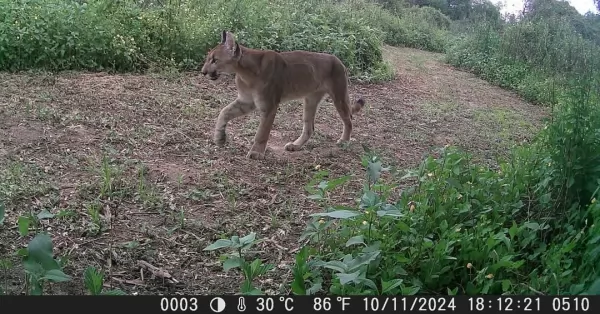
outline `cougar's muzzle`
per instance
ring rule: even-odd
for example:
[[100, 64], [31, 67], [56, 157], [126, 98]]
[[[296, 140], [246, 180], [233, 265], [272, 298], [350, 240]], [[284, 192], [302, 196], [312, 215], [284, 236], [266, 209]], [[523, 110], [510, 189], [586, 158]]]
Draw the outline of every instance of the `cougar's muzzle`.
[[204, 76], [208, 76], [210, 80], [215, 80], [219, 78], [219, 73], [218, 73], [215, 71], [208, 72], [204, 70], [202, 70], [201, 73]]

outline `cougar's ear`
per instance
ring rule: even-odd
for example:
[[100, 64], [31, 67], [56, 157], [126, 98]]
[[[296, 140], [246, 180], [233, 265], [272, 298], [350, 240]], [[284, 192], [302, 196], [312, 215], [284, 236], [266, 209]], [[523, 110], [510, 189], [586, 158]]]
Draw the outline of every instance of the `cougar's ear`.
[[227, 31], [225, 31], [224, 34], [224, 44], [228, 51], [233, 55], [235, 52], [237, 44], [236, 43], [233, 34]]
[[240, 47], [238, 43], [234, 43], [235, 47], [233, 52], [233, 56], [236, 58], [242, 57], [241, 56], [242, 52]]
[[226, 41], [227, 35], [227, 31], [225, 30], [222, 31], [221, 44], [224, 44]]

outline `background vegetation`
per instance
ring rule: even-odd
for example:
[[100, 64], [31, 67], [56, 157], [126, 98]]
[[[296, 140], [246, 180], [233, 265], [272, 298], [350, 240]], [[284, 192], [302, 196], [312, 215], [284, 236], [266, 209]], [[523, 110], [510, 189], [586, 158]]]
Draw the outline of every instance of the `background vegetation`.
[[[117, 0], [76, 1], [68, 0], [0, 0], [0, 69], [10, 71], [35, 69], [60, 70], [148, 71], [167, 68], [193, 69], [202, 63], [205, 52], [218, 41], [221, 29], [231, 29], [246, 46], [282, 50], [301, 49], [334, 53], [348, 65], [355, 80], [389, 80], [393, 74], [382, 58], [382, 44], [405, 46], [446, 53], [447, 62], [501, 86], [516, 91], [529, 100], [552, 108], [552, 116], [533, 142], [517, 148], [493, 169], [474, 163], [468, 154], [449, 146], [424, 160], [416, 170], [390, 169], [368, 148], [362, 161], [367, 183], [356, 195], [360, 201], [351, 207], [337, 205], [330, 196], [347, 178], [332, 178], [323, 170], [305, 187], [310, 198], [321, 204], [324, 212], [314, 215], [301, 239], [305, 245], [297, 255], [293, 281], [288, 283], [295, 294], [331, 293], [338, 294], [495, 294], [506, 293], [533, 294], [563, 294], [600, 293], [598, 281], [600, 254], [600, 205], [596, 200], [600, 182], [600, 112], [599, 107], [600, 17], [591, 13], [581, 15], [565, 2], [554, 0], [528, 0], [520, 15], [502, 16], [498, 8], [486, 1], [461, 0], [301, 1], [271, 0], [174, 1], [164, 2]], [[239, 268], [246, 279], [240, 287], [243, 293], [260, 293], [253, 280], [273, 267], [258, 260], [245, 260], [245, 253], [257, 240], [255, 234], [219, 240], [205, 250], [231, 250], [224, 258], [224, 269]], [[51, 240], [40, 235], [21, 253], [32, 283], [33, 293], [42, 282], [69, 280], [51, 256]], [[102, 277], [90, 268], [90, 291]], [[391, 192], [398, 186], [407, 187], [398, 195]], [[0, 209], [0, 223], [5, 212]]]

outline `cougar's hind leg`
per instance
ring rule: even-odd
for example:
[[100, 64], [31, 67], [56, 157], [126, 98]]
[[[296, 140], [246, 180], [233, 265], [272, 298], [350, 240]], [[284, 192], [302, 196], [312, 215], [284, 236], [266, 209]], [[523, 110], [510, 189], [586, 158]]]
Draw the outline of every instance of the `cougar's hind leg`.
[[340, 138], [337, 142], [339, 144], [350, 141], [352, 129], [352, 118], [351, 109], [349, 105], [349, 99], [345, 82], [343, 88], [338, 88], [338, 93], [332, 93], [331, 96], [335, 107], [343, 123], [343, 129], [342, 134]]
[[301, 134], [294, 142], [290, 142], [285, 145], [285, 150], [290, 151], [295, 151], [300, 150], [305, 143], [310, 139], [314, 132], [314, 123], [317, 110], [319, 105], [325, 94], [324, 92], [317, 92], [309, 96], [304, 99], [303, 114], [303, 129]]

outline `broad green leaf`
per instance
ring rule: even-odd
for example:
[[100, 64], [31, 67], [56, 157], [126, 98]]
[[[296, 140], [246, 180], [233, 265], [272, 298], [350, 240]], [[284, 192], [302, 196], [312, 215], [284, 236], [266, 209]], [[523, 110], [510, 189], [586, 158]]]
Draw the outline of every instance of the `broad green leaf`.
[[326, 190], [328, 186], [328, 181], [321, 181], [318, 185], [317, 187], [321, 190]]
[[353, 259], [347, 262], [346, 265], [348, 271], [353, 271], [360, 267], [364, 265], [367, 265], [377, 258], [379, 255], [381, 251], [372, 251], [374, 252], [365, 253], [361, 254]]
[[37, 218], [41, 220], [42, 219], [48, 219], [53, 218], [56, 216], [48, 211], [49, 210], [44, 209], [44, 210], [37, 214]]
[[50, 281], [57, 282], [61, 282], [70, 281], [72, 278], [64, 273], [62, 270], [56, 269], [50, 269], [52, 270], [48, 270], [42, 278]]
[[228, 239], [220, 239], [203, 249], [204, 251], [208, 251], [215, 250], [232, 246], [232, 241]]
[[322, 290], [322, 285], [319, 281], [318, 283], [315, 283], [308, 289], [306, 294], [309, 295], [313, 295]]
[[357, 280], [359, 275], [360, 275], [360, 271], [357, 271], [349, 274], [343, 273], [337, 273], [336, 275], [339, 279], [340, 280], [340, 284], [345, 285], [351, 282], [353, 282]]
[[570, 295], [574, 295], [581, 294], [585, 289], [585, 284], [581, 283], [583, 284], [575, 284], [571, 285], [569, 289], [569, 293]]
[[390, 281], [383, 281], [382, 279], [382, 294], [390, 293], [392, 290], [399, 286], [403, 283], [403, 280], [401, 279], [394, 279]]
[[600, 295], [600, 277], [593, 282], [584, 294], [589, 295]]
[[386, 216], [397, 217], [401, 217], [403, 216], [400, 210], [394, 209], [390, 210], [379, 210], [377, 211], [377, 215], [380, 217]]
[[364, 192], [361, 198], [361, 207], [364, 208], [368, 208], [376, 205], [379, 201], [379, 196], [374, 192], [370, 190], [366, 190], [368, 191]]
[[41, 264], [32, 259], [28, 257], [26, 257], [23, 261], [23, 266], [25, 270], [28, 274], [33, 274], [42, 275], [45, 271]]
[[354, 211], [344, 210], [338, 210], [336, 211], [324, 213], [316, 213], [311, 215], [311, 216], [316, 217], [328, 217], [341, 219], [345, 219], [354, 217], [360, 215], [360, 213]]
[[507, 279], [502, 281], [502, 291], [505, 292], [509, 291], [509, 290], [511, 286], [511, 281]]
[[454, 178], [450, 177], [451, 178], [447, 178], [446, 181], [449, 185], [455, 188], [460, 191], [461, 189], [462, 191], [462, 186], [459, 181]]
[[347, 267], [347, 265], [340, 261], [329, 261], [331, 262], [327, 262], [323, 267], [331, 269], [335, 271], [342, 272], [342, 273], [346, 271]]
[[343, 184], [348, 181], [351, 177], [348, 175], [332, 180], [327, 183], [327, 189], [330, 190], [331, 190]]
[[518, 227], [516, 223], [516, 222], [513, 221], [513, 225], [509, 229], [509, 235], [512, 240], [518, 232]]
[[18, 219], [18, 226], [19, 232], [21, 236], [25, 236], [27, 235], [29, 231], [30, 221], [29, 217], [24, 216], [20, 216]]
[[231, 258], [227, 258], [223, 263], [223, 270], [226, 271], [227, 271], [233, 268], [237, 268], [241, 267], [242, 263], [242, 258], [236, 257], [229, 257]]
[[411, 287], [403, 287], [402, 289], [402, 293], [400, 294], [407, 295], [415, 295], [419, 292], [421, 288], [418, 286], [415, 286]]
[[366, 278], [362, 278], [358, 280], [360, 281], [359, 282], [364, 284], [370, 288], [373, 289], [376, 294], [379, 294], [377, 284], [376, 286], [375, 282], [370, 279]]
[[378, 161], [374, 162], [369, 162], [368, 166], [367, 167], [368, 178], [370, 182], [371, 183], [375, 183], [380, 177], [382, 169], [382, 165], [381, 161]]
[[380, 250], [381, 243], [380, 241], [376, 241], [365, 247], [361, 250], [363, 254], [364, 253], [372, 253], [377, 251], [378, 253]]
[[397, 229], [403, 232], [407, 232], [410, 231], [410, 228], [407, 224], [402, 221], [397, 221], [396, 224]]
[[352, 245], [359, 244], [365, 244], [364, 241], [364, 237], [363, 235], [359, 235], [351, 238], [346, 242], [346, 247], [348, 247]]
[[239, 239], [239, 242], [243, 245], [250, 243], [254, 241], [256, 237], [256, 233], [255, 232], [251, 232], [251, 233]]
[[403, 276], [407, 276], [408, 274], [408, 272], [402, 267], [398, 265], [397, 264], [394, 268], [394, 272], [396, 275]]
[[532, 222], [527, 222], [523, 225], [526, 227], [535, 231], [541, 230], [540, 229], [540, 225], [538, 223]]
[[52, 240], [48, 234], [44, 233], [39, 233], [30, 241], [27, 248], [28, 252], [28, 257], [41, 264], [43, 268], [47, 271], [53, 269], [59, 269], [59, 265], [53, 257], [53, 249]]
[[271, 264], [263, 264], [261, 260], [259, 259], [255, 259], [247, 268], [247, 272], [248, 272], [250, 277], [252, 278], [256, 278], [264, 274], [268, 271], [275, 267]]

